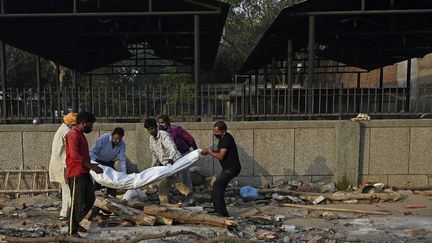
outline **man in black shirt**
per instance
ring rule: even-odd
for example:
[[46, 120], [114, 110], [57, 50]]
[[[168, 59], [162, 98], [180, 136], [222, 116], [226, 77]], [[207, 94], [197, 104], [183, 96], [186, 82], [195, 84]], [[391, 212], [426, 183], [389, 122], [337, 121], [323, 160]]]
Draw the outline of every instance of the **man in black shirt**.
[[219, 139], [217, 151], [213, 151], [207, 148], [203, 149], [202, 155], [206, 155], [209, 154], [213, 157], [219, 160], [222, 168], [222, 172], [216, 180], [213, 186], [212, 198], [214, 210], [217, 215], [224, 217], [228, 217], [229, 215], [227, 211], [224, 199], [225, 190], [229, 182], [240, 173], [241, 167], [238, 155], [237, 147], [234, 139], [232, 135], [227, 132], [227, 125], [223, 121], [219, 121], [214, 124], [213, 131], [213, 135], [218, 139]]

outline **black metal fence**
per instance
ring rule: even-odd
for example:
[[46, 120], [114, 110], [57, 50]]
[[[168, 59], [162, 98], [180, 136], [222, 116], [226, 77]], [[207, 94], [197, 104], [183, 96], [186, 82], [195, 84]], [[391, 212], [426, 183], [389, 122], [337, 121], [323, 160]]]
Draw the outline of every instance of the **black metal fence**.
[[110, 122], [138, 122], [144, 117], [167, 114], [177, 121], [211, 121], [220, 119], [227, 120], [273, 120], [296, 119], [342, 119], [355, 116], [359, 113], [366, 113], [373, 117], [382, 118], [405, 118], [418, 117], [422, 114], [432, 112], [432, 91], [427, 85], [419, 86], [417, 94], [411, 98], [409, 88], [354, 88], [314, 87], [308, 90], [303, 88], [288, 89], [279, 84], [272, 88], [265, 85], [249, 84], [202, 85], [198, 93], [197, 117], [194, 104], [195, 93], [192, 87], [175, 87], [149, 86], [138, 88], [100, 86], [86, 89], [72, 89], [54, 90], [50, 88], [43, 89], [39, 95], [30, 89], [21, 90], [15, 89], [8, 89], [6, 95], [0, 94], [0, 102], [6, 102], [6, 112], [0, 107], [0, 117], [8, 123], [31, 123], [37, 118], [43, 123], [59, 123], [63, 115], [73, 110], [85, 110], [93, 112], [99, 121]]

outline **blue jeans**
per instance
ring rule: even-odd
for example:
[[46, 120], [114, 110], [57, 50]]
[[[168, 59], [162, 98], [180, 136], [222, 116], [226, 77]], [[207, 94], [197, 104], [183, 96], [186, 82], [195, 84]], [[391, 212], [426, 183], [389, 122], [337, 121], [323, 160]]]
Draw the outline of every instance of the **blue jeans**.
[[239, 169], [223, 169], [221, 173], [217, 179], [216, 180], [213, 186], [212, 199], [214, 209], [215, 213], [219, 215], [224, 217], [228, 217], [229, 216], [228, 212], [226, 208], [224, 197], [226, 188], [230, 181], [240, 173], [241, 168], [237, 168]]

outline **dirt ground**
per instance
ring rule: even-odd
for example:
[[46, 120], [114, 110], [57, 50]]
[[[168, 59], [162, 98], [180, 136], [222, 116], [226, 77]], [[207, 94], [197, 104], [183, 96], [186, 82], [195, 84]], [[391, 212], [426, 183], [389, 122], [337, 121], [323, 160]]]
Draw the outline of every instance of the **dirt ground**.
[[[136, 235], [161, 233], [169, 231], [174, 232], [182, 230], [191, 231], [209, 238], [221, 236], [236, 237], [253, 241], [292, 242], [432, 242], [432, 197], [422, 192], [416, 194], [406, 191], [401, 193], [403, 198], [397, 202], [377, 203], [335, 204], [325, 204], [315, 205], [319, 207], [386, 212], [390, 215], [372, 215], [308, 210], [285, 207], [278, 201], [261, 202], [249, 201], [240, 206], [231, 203], [228, 209], [231, 216], [240, 223], [237, 229], [231, 230], [201, 225], [189, 225], [157, 226], [134, 227], [121, 225], [99, 224], [96, 219], [92, 222], [89, 231], [83, 235], [86, 239], [99, 240], [114, 240], [131, 238]], [[10, 199], [4, 196], [0, 196], [0, 238], [5, 236], [26, 237], [41, 237], [52, 236], [66, 233], [67, 229], [64, 222], [59, 221], [58, 216], [61, 202], [57, 195], [40, 194], [35, 196], [21, 196], [15, 199]], [[176, 242], [180, 241], [193, 242], [196, 238], [189, 236], [178, 236], [145, 241], [141, 242]], [[423, 205], [425, 208], [406, 208], [406, 205]]]

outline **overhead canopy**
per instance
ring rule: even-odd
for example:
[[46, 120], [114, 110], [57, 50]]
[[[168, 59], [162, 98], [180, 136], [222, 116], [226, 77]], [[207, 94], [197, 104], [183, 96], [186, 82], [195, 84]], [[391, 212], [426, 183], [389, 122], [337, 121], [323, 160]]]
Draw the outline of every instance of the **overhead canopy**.
[[3, 0], [4, 6], [0, 15], [0, 36], [7, 44], [56, 62], [62, 65], [80, 72], [86, 72], [131, 57], [128, 46], [146, 42], [157, 56], [185, 64], [194, 64], [194, 15], [200, 16], [201, 68], [209, 69], [213, 66], [228, 11], [230, 5], [212, 0], [77, 0]]
[[271, 63], [272, 58], [281, 61], [287, 60], [288, 39], [293, 41], [293, 51], [298, 53], [307, 50], [309, 33], [309, 16], [315, 16], [315, 54], [322, 59], [328, 59], [367, 70], [371, 70], [411, 58], [420, 57], [432, 52], [432, 1], [418, 0], [331, 0], [308, 0], [282, 10], [276, 19], [266, 31], [241, 68], [239, 73], [244, 73]]

